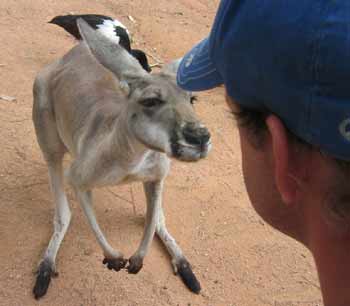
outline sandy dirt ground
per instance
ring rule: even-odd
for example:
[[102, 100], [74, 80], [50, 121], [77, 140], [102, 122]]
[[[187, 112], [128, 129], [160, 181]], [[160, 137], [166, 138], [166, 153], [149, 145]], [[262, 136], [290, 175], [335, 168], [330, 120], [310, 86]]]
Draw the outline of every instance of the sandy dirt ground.
[[[73, 212], [71, 227], [62, 245], [57, 262], [59, 277], [53, 280], [46, 296], [41, 301], [35, 301], [32, 296], [35, 269], [52, 233], [53, 206], [48, 184], [47, 171], [37, 144], [31, 119], [32, 101], [32, 83], [35, 75], [43, 66], [62, 55], [74, 45], [75, 41], [61, 29], [46, 23], [55, 15], [71, 13], [98, 13], [116, 17], [128, 26], [133, 35], [134, 45], [148, 51], [151, 63], [177, 58], [208, 33], [219, 0], [112, 0], [85, 1], [81, 0], [0, 0], [0, 95], [15, 96], [16, 101], [0, 101], [0, 306], [54, 305], [61, 306], [167, 306], [251, 306], [312, 306], [321, 305], [320, 289], [311, 256], [302, 246], [274, 231], [257, 216], [250, 205], [244, 187], [240, 165], [240, 148], [234, 121], [225, 104], [222, 89], [200, 94], [195, 109], [210, 129], [213, 137], [213, 149], [207, 159], [195, 164], [185, 164], [174, 162], [165, 187], [164, 201], [169, 229], [183, 249], [202, 285], [202, 292], [198, 296], [190, 293], [172, 271], [169, 258], [159, 241], [155, 240], [139, 275], [128, 275], [125, 271], [111, 272], [102, 265], [102, 253], [72, 192], [67, 188]], [[130, 256], [136, 248], [142, 235], [145, 201], [141, 183], [98, 190], [95, 195], [96, 211], [101, 225], [112, 245]], [[127, 17], [133, 16], [135, 23]]]

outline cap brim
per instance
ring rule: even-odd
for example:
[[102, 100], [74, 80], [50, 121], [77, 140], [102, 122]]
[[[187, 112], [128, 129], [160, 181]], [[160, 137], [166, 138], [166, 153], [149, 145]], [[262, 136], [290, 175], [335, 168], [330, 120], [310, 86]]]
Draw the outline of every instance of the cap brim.
[[220, 85], [223, 84], [222, 78], [216, 69], [213, 63], [210, 58], [209, 47], [209, 40], [207, 37], [198, 44], [189, 52], [184, 56], [179, 66], [177, 73], [177, 82], [179, 86], [185, 90], [192, 91], [199, 91], [211, 89]]

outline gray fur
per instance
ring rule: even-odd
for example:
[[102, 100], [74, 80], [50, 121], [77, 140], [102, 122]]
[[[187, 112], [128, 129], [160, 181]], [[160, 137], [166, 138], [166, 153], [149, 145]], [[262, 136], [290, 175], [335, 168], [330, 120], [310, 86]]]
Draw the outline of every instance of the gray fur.
[[[139, 248], [129, 260], [128, 273], [136, 273], [141, 269], [143, 261], [156, 231], [170, 253], [175, 270], [184, 258], [181, 250], [166, 229], [161, 198], [164, 180], [168, 173], [170, 165], [170, 157], [186, 161], [196, 161], [206, 156], [210, 148], [209, 134], [197, 118], [190, 103], [190, 94], [177, 87], [173, 73], [168, 69], [157, 74], [148, 74], [141, 67], [125, 50], [90, 28], [84, 21], [80, 20], [78, 24], [85, 41], [76, 46], [59, 60], [43, 69], [37, 76], [34, 85], [34, 95], [33, 118], [37, 139], [49, 169], [50, 182], [56, 208], [54, 223], [54, 234], [41, 262], [52, 263], [51, 270], [55, 272], [55, 260], [59, 247], [68, 228], [71, 216], [63, 185], [62, 160], [65, 153], [70, 153], [72, 160], [70, 167], [66, 172], [66, 179], [73, 188], [101, 247], [109, 267], [118, 270], [126, 263], [123, 254], [109, 245], [96, 220], [93, 208], [92, 190], [97, 187], [140, 181], [144, 183], [147, 202], [147, 209], [145, 229]], [[185, 139], [183, 130], [192, 126], [191, 136], [204, 139], [196, 143], [190, 143]], [[157, 98], [164, 102], [153, 107], [146, 107], [140, 103], [149, 98]], [[41, 282], [35, 286], [34, 293], [37, 298], [46, 293], [47, 287]], [[128, 90], [124, 90], [127, 83]]]

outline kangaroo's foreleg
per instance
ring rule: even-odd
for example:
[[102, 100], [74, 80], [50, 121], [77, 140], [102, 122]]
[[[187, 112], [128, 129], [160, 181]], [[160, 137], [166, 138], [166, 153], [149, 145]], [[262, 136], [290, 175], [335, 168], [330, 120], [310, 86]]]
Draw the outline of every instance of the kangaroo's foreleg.
[[124, 258], [122, 253], [118, 251], [111, 247], [98, 224], [93, 207], [92, 198], [92, 191], [83, 191], [76, 188], [76, 194], [85, 214], [94, 233], [98, 242], [102, 249], [105, 257], [102, 264], [106, 264], [107, 268], [111, 270], [119, 271], [124, 268], [127, 262]]
[[158, 181], [154, 182], [148, 182], [144, 183], [144, 189], [146, 197], [147, 203], [147, 209], [146, 213], [145, 226], [143, 236], [140, 244], [137, 250], [134, 254], [129, 260], [129, 264], [127, 268], [129, 273], [135, 274], [139, 272], [143, 264], [143, 260], [149, 249], [153, 240], [159, 215], [159, 211], [161, 207], [163, 185], [163, 181]]

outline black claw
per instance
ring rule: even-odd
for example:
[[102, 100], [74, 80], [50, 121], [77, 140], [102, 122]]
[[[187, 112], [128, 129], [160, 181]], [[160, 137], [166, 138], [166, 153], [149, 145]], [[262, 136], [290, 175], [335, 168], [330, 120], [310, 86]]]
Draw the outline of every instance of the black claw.
[[200, 290], [201, 290], [201, 286], [199, 282], [193, 272], [188, 261], [186, 259], [182, 259], [177, 265], [178, 273], [182, 280], [189, 290], [197, 294], [199, 294]]
[[138, 267], [128, 266], [127, 269], [129, 274], [136, 274], [141, 270], [142, 266], [142, 265]]
[[143, 266], [143, 260], [139, 258], [134, 257], [136, 258], [131, 257], [129, 260], [129, 264], [127, 268], [129, 274], [136, 274], [140, 271]]
[[104, 258], [103, 260], [103, 264], [106, 265], [109, 270], [114, 270], [118, 272], [119, 271], [125, 267], [127, 263], [127, 260], [123, 258], [118, 258], [112, 259], [108, 258]]
[[46, 260], [44, 260], [39, 266], [37, 273], [37, 276], [35, 285], [33, 289], [33, 292], [35, 299], [38, 299], [45, 295], [47, 291], [50, 284], [51, 278], [57, 276], [57, 273], [54, 272], [53, 265], [52, 263]]

